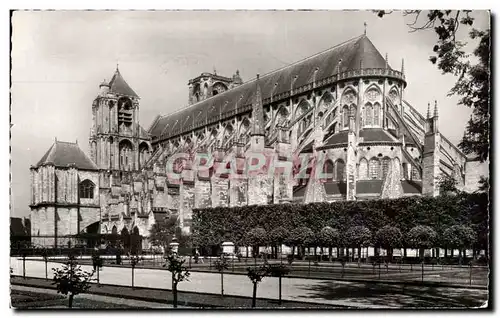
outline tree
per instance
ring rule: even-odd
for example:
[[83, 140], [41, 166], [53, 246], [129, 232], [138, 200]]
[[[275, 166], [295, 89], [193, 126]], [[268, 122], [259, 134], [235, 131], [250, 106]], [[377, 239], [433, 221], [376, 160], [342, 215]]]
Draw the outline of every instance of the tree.
[[454, 225], [444, 230], [442, 237], [442, 241], [445, 245], [447, 247], [455, 248], [459, 249], [460, 262], [462, 262], [462, 251], [466, 249], [472, 247], [476, 240], [476, 235], [474, 231], [471, 227], [462, 225]]
[[277, 247], [279, 246], [281, 252], [282, 245], [288, 238], [290, 234], [288, 230], [284, 227], [283, 226], [279, 226], [270, 231], [269, 236], [269, 242], [274, 245], [276, 245], [276, 256], [278, 252]]
[[315, 240], [315, 236], [313, 231], [309, 227], [301, 226], [303, 227], [298, 227], [292, 230], [288, 239], [288, 243], [292, 246], [292, 256], [294, 253], [294, 248], [296, 247], [298, 248], [299, 256], [300, 257], [304, 255], [304, 250], [305, 246], [310, 246]]
[[132, 273], [132, 290], [134, 287], [134, 282], [135, 274], [134, 272], [135, 268], [137, 265], [142, 259], [137, 255], [131, 255], [130, 260], [131, 267]]
[[438, 185], [439, 189], [439, 193], [442, 195], [456, 194], [460, 191], [457, 188], [458, 183], [456, 179], [452, 176], [450, 176], [442, 174], [439, 178]]
[[317, 240], [319, 244], [323, 247], [328, 247], [329, 249], [329, 257], [331, 261], [332, 253], [332, 246], [338, 246], [340, 242], [340, 235], [337, 229], [334, 229], [328, 226], [324, 226], [318, 234], [317, 236]]
[[166, 256], [166, 262], [163, 266], [167, 268], [167, 270], [171, 272], [172, 278], [173, 305], [177, 309], [177, 286], [179, 282], [185, 281], [189, 280], [190, 273], [187, 267], [184, 266], [185, 260], [181, 258], [176, 254], [171, 253]]
[[398, 227], [387, 225], [377, 231], [375, 235], [375, 243], [379, 246], [387, 250], [388, 257], [392, 262], [393, 252], [393, 248], [396, 247], [401, 246], [402, 242], [402, 234]]
[[[434, 64], [445, 74], [449, 73], [458, 76], [458, 80], [447, 95], [460, 95], [459, 104], [473, 108], [473, 113], [466, 127], [463, 138], [458, 146], [466, 154], [476, 154], [482, 163], [489, 158], [490, 114], [490, 54], [491, 38], [489, 29], [481, 31], [473, 28], [474, 19], [470, 14], [471, 10], [430, 10], [424, 18], [421, 10], [403, 10], [403, 16], [413, 17], [413, 21], [407, 24], [411, 32], [422, 30], [433, 29], [438, 37], [433, 49], [433, 55], [428, 59]], [[478, 60], [477, 64], [472, 64], [464, 49], [466, 44], [456, 39], [457, 30], [462, 26], [469, 28], [469, 38], [478, 41], [477, 47], [473, 50], [473, 54]], [[392, 11], [379, 10], [377, 13], [379, 17], [392, 13]]]
[[75, 296], [86, 291], [90, 288], [90, 281], [93, 274], [82, 270], [78, 264], [74, 256], [70, 255], [66, 263], [60, 268], [55, 268], [51, 269], [54, 271], [53, 285], [56, 285], [57, 292], [65, 295], [69, 295], [69, 308], [72, 308], [74, 295]]
[[477, 191], [480, 192], [488, 192], [489, 190], [489, 179], [488, 177], [480, 176], [480, 178], [479, 183], [478, 181], [479, 186]]
[[247, 275], [251, 281], [253, 285], [253, 287], [252, 308], [256, 307], [257, 286], [262, 280], [265, 277], [270, 274], [269, 267], [269, 266], [264, 265], [259, 267], [254, 268], [250, 267], [247, 267]]
[[278, 277], [279, 281], [279, 305], [281, 305], [282, 301], [282, 277], [283, 277], [289, 274], [290, 270], [286, 265], [280, 264], [273, 264], [269, 265], [269, 271], [270, 275], [274, 277]]
[[47, 281], [48, 277], [48, 272], [47, 267], [48, 269], [49, 254], [47, 248], [41, 248], [40, 253], [44, 261], [45, 265], [45, 278]]
[[220, 259], [216, 260], [215, 264], [214, 265], [216, 269], [220, 272], [221, 276], [221, 295], [224, 296], [224, 287], [223, 280], [224, 270], [227, 270], [228, 268], [228, 263], [225, 257], [224, 258], [224, 254], [222, 254]]
[[100, 283], [99, 274], [100, 269], [103, 265], [103, 259], [101, 258], [99, 250], [94, 250], [92, 254], [92, 256], [93, 270], [97, 272], [97, 281], [98, 287]]
[[408, 232], [407, 239], [408, 243], [413, 247], [419, 249], [420, 258], [424, 259], [424, 250], [433, 247], [435, 243], [437, 236], [436, 231], [429, 226], [419, 225], [414, 227]]
[[176, 215], [172, 215], [169, 217], [161, 220], [157, 223], [153, 224], [150, 230], [150, 233], [148, 238], [153, 246], [160, 246], [167, 250], [169, 244], [172, 240], [176, 232], [179, 223]]
[[[371, 231], [367, 227], [363, 226], [353, 226], [348, 229], [344, 236], [344, 240], [346, 244], [354, 249], [356, 246], [358, 249], [358, 259], [361, 260], [361, 248], [367, 246], [371, 243], [371, 237], [372, 239]], [[354, 252], [352, 256], [354, 257]]]
[[254, 257], [257, 257], [259, 253], [259, 248], [260, 246], [264, 246], [266, 245], [268, 241], [268, 237], [266, 231], [261, 227], [257, 227], [252, 229], [246, 234], [245, 241], [246, 243], [251, 245], [252, 247], [252, 251], [254, 255]]

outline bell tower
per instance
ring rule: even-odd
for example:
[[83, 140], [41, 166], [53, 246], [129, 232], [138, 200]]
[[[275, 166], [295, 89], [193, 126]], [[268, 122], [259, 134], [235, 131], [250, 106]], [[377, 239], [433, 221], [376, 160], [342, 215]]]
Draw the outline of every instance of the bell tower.
[[189, 97], [188, 104], [191, 105], [226, 91], [242, 84], [243, 82], [237, 69], [236, 73], [231, 77], [233, 78], [222, 76], [217, 74], [216, 70], [214, 70], [213, 73], [204, 72], [199, 76], [193, 79], [189, 80], [188, 84], [189, 90]]
[[115, 170], [126, 171], [138, 170], [140, 167], [140, 147], [145, 148], [149, 152], [150, 147], [149, 137], [139, 125], [139, 97], [130, 87], [122, 76], [117, 66], [116, 70], [109, 82], [105, 80], [99, 85], [99, 94], [95, 99], [92, 106], [92, 126], [89, 140], [91, 153], [91, 159], [95, 162], [99, 169], [111, 171]]

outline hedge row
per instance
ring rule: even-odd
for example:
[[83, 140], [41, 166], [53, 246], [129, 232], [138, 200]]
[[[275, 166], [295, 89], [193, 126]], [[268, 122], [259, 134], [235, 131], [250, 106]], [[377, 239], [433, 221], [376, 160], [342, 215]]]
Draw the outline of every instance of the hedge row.
[[366, 226], [373, 234], [386, 225], [398, 227], [404, 235], [414, 226], [421, 225], [431, 226], [439, 236], [450, 226], [459, 224], [469, 226], [474, 230], [477, 236], [477, 248], [486, 248], [488, 239], [488, 195], [484, 193], [461, 193], [457, 195], [445, 195], [437, 197], [421, 197], [417, 196], [394, 199], [359, 201], [349, 201], [327, 202], [304, 204], [284, 204], [232, 207], [219, 207], [193, 210], [193, 223], [192, 227], [193, 241], [197, 246], [219, 245], [224, 241], [231, 241], [237, 244], [241, 243], [246, 233], [255, 227], [262, 227], [269, 233], [272, 229], [281, 226], [290, 231], [296, 228], [306, 226], [317, 234], [325, 225], [339, 230], [342, 234], [354, 226]]

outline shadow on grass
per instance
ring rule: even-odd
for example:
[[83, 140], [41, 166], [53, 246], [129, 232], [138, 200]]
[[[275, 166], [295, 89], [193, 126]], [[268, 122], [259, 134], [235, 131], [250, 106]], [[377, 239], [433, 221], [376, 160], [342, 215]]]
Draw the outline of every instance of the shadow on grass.
[[478, 290], [440, 287], [416, 286], [391, 285], [375, 283], [366, 283], [336, 282], [326, 281], [313, 285], [303, 285], [298, 287], [305, 291], [302, 297], [320, 299], [340, 301], [350, 306], [368, 306], [392, 308], [409, 308], [413, 307], [426, 308], [430, 308], [477, 307], [483, 304], [488, 298], [488, 290]]

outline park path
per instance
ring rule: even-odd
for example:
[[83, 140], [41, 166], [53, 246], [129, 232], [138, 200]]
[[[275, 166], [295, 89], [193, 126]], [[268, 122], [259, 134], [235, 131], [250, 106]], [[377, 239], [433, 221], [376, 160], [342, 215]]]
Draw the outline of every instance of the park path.
[[[320, 297], [314, 297], [315, 292], [309, 290], [309, 286], [324, 284], [325, 280], [287, 278], [282, 280], [282, 299], [308, 302], [312, 303], [375, 308], [384, 306], [369, 306], [355, 302], [347, 304], [341, 300], [324, 299]], [[192, 272], [188, 282], [181, 282], [178, 286], [179, 290], [185, 291], [220, 294], [220, 273]], [[171, 279], [170, 272], [162, 270], [135, 268], [134, 286], [152, 288], [171, 289]], [[242, 275], [224, 274], [224, 293], [230, 295], [252, 297], [252, 283], [247, 277]], [[100, 271], [100, 282], [104, 284], [111, 284], [127, 286], [131, 286], [131, 268], [105, 267]], [[265, 277], [258, 287], [257, 298], [278, 299], [278, 279], [273, 277]], [[26, 260], [26, 277], [45, 278], [45, 263], [41, 261]], [[14, 275], [22, 275], [22, 260], [11, 256], [11, 265]], [[52, 278], [52, 268], [63, 266], [59, 263], [48, 262], [48, 276]], [[92, 271], [92, 266], [82, 265], [82, 270]], [[336, 282], [340, 284], [350, 284], [347, 282]]]
[[[414, 305], [418, 302], [427, 306], [433, 305], [435, 300], [439, 300], [441, 306], [463, 306], [464, 299], [471, 305], [475, 305], [483, 299], [487, 299], [487, 291], [451, 288], [406, 287], [406, 292], [400, 292], [401, 287], [367, 287], [362, 284], [353, 282], [316, 279], [292, 278], [288, 277], [282, 280], [282, 298], [286, 300], [299, 301], [312, 303], [363, 308], [399, 308]], [[220, 294], [220, 273], [191, 272], [190, 280], [179, 284], [179, 290], [184, 291]], [[134, 281], [136, 287], [142, 287], [164, 289], [171, 289], [171, 279], [170, 272], [164, 270], [136, 268]], [[244, 275], [235, 275], [227, 273], [224, 276], [224, 292], [228, 295], [252, 297], [252, 282]], [[131, 268], [115, 267], [104, 267], [100, 272], [100, 282], [104, 284], [111, 284], [125, 286], [131, 286]], [[266, 277], [259, 285], [257, 294], [258, 298], [278, 299], [278, 279], [273, 277]], [[45, 278], [45, 262], [36, 260], [26, 260], [26, 277]], [[11, 256], [11, 266], [14, 275], [23, 275], [23, 260]], [[52, 277], [52, 268], [61, 267], [62, 263], [48, 262], [48, 277]], [[82, 265], [82, 270], [92, 271], [92, 266]]]

